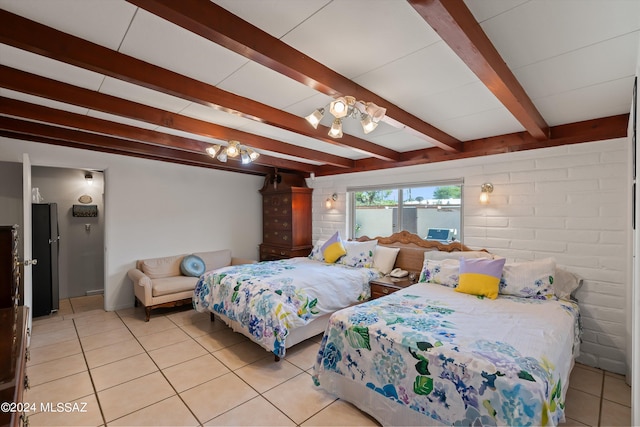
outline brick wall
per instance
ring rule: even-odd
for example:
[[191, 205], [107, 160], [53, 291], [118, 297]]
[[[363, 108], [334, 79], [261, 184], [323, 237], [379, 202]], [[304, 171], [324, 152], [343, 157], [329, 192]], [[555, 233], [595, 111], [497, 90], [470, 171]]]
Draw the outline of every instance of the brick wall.
[[[337, 230], [347, 237], [348, 216], [346, 194], [347, 187], [393, 183], [414, 183], [446, 179], [463, 178], [463, 241], [472, 248], [485, 248], [510, 260], [527, 260], [554, 257], [558, 265], [583, 277], [584, 284], [577, 294], [581, 308], [584, 334], [579, 362], [622, 374], [626, 373], [627, 300], [631, 287], [631, 223], [630, 148], [627, 138], [491, 156], [478, 159], [469, 159], [403, 168], [318, 178], [307, 183], [314, 189], [313, 230], [315, 239], [328, 237]], [[495, 186], [488, 205], [479, 205], [480, 185], [489, 181]], [[335, 191], [339, 197], [332, 210], [325, 209], [324, 202]]]

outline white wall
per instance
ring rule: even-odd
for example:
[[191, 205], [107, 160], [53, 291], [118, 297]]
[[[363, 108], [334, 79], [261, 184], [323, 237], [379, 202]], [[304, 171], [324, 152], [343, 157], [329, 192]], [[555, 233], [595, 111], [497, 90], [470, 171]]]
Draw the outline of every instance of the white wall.
[[[631, 214], [629, 168], [630, 151], [628, 139], [612, 140], [409, 167], [317, 178], [307, 184], [315, 189], [313, 214], [314, 240], [328, 237], [338, 229], [347, 236], [347, 207], [345, 193], [346, 187], [395, 183], [411, 183], [463, 178], [463, 242], [474, 248], [483, 248], [512, 260], [529, 260], [553, 256], [559, 265], [584, 277], [584, 284], [577, 294], [580, 303], [584, 333], [580, 362], [622, 374], [626, 373], [626, 295], [631, 283]], [[495, 188], [488, 205], [479, 205], [480, 185], [485, 182], [492, 182]], [[335, 191], [340, 196], [333, 209], [327, 212], [323, 201]]]
[[137, 259], [227, 248], [231, 249], [234, 256], [258, 259], [258, 246], [262, 238], [262, 205], [259, 190], [264, 182], [262, 177], [194, 167], [43, 144], [0, 138], [0, 161], [21, 162], [22, 153], [28, 153], [33, 165], [101, 170], [105, 172], [105, 309], [112, 310], [133, 306], [132, 282], [127, 277], [127, 270], [134, 266]]

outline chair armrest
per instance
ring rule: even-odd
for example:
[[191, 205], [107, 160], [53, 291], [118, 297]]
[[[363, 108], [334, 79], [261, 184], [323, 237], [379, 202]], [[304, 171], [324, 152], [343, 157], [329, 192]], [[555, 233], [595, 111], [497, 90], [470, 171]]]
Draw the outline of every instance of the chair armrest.
[[134, 283], [135, 284], [141, 286], [146, 286], [151, 287], [151, 279], [140, 270], [136, 268], [135, 268], [128, 270], [128, 276]]
[[128, 271], [128, 277], [133, 281], [134, 287], [134, 294], [143, 305], [148, 306], [152, 305], [152, 284], [151, 279], [140, 270], [136, 268], [133, 268]]
[[256, 260], [244, 258], [232, 257], [231, 261], [231, 265], [248, 264], [258, 263], [257, 262]]

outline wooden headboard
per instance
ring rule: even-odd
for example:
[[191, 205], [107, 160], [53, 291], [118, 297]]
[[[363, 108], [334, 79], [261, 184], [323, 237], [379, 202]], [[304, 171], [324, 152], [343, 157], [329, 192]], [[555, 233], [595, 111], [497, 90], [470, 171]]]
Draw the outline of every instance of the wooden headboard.
[[371, 238], [366, 235], [355, 240], [360, 241], [364, 241], [377, 240], [379, 245], [394, 247], [399, 247], [400, 250], [396, 259], [395, 266], [407, 271], [419, 273], [421, 271], [424, 260], [424, 251], [444, 251], [448, 252], [463, 251], [470, 251], [475, 250], [466, 246], [459, 242], [453, 242], [446, 244], [436, 241], [426, 240], [415, 234], [403, 230], [386, 237], [381, 237]]

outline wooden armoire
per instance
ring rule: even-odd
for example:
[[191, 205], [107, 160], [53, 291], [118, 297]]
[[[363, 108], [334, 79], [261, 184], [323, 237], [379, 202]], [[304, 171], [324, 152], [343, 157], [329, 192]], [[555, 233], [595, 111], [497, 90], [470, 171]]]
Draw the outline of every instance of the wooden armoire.
[[260, 261], [274, 260], [308, 255], [312, 248], [312, 189], [307, 187], [304, 178], [297, 175], [276, 173], [267, 176], [263, 187], [260, 191], [263, 199], [263, 242], [260, 246]]

